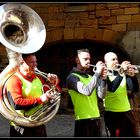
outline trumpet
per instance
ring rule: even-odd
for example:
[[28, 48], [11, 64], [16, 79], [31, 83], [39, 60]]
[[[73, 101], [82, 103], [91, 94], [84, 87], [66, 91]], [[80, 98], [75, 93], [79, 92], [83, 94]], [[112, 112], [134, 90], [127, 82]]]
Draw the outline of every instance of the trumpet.
[[94, 73], [96, 69], [96, 65], [90, 64], [88, 64], [88, 66], [93, 67], [93, 71]]
[[[109, 76], [113, 76], [114, 75], [114, 71], [118, 71], [119, 70], [114, 70], [107, 67], [106, 66], [107, 72], [108, 77]], [[93, 67], [93, 72], [97, 71], [96, 70], [96, 65], [90, 64], [88, 64], [88, 66]]]
[[[134, 68], [132, 69], [136, 70], [140, 69], [140, 65], [131, 65], [127, 67], [130, 68]], [[117, 64], [118, 67], [121, 68], [121, 64]]]
[[[125, 73], [131, 76], [133, 76], [138, 73], [139, 73], [139, 70], [138, 70], [140, 67], [140, 65], [132, 65], [132, 64], [127, 67], [127, 69], [125, 69], [120, 65], [122, 64], [117, 64], [118, 68], [120, 74]], [[133, 69], [135, 71], [133, 72], [129, 72], [129, 69]]]
[[[133, 75], [139, 73], [139, 70], [137, 69], [140, 69], [140, 65], [132, 65], [128, 66], [126, 70], [124, 70], [121, 66], [121, 64], [117, 64], [115, 65], [119, 68], [115, 69], [113, 69], [106, 67], [107, 71], [107, 75], [109, 76], [113, 76], [114, 75], [114, 71], [116, 71], [120, 74], [125, 73], [131, 76], [135, 76]], [[96, 65], [90, 64], [88, 64], [88, 66], [93, 67], [93, 72], [97, 71], [96, 70]], [[134, 69], [134, 73], [131, 73], [127, 70], [129, 69], [131, 69], [129, 68]]]
[[140, 65], [133, 65], [139, 69], [140, 67]]
[[[53, 91], [53, 96], [57, 95], [55, 96], [60, 97], [61, 93], [59, 92], [57, 88], [57, 84], [59, 83], [57, 78], [55, 84], [52, 84], [48, 78], [48, 74], [44, 72], [40, 71], [36, 66], [35, 71], [35, 73], [43, 77], [48, 83], [51, 88], [49, 90], [50, 92]], [[48, 85], [44, 84], [42, 88], [42, 92], [43, 91], [45, 86], [48, 87]], [[56, 100], [53, 99], [51, 99], [50, 102], [52, 103]], [[56, 99], [58, 99], [57, 97]]]

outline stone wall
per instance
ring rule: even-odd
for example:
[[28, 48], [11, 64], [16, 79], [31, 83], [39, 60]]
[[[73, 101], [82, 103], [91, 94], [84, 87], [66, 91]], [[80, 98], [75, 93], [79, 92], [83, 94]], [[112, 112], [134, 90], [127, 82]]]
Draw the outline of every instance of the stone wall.
[[[118, 44], [122, 46], [127, 52], [130, 56], [134, 64], [140, 64], [139, 54], [140, 50], [140, 35], [139, 37], [140, 31], [140, 3], [88, 3], [76, 5], [75, 6], [69, 3], [23, 3], [35, 10], [39, 15], [42, 19], [46, 27], [47, 35], [46, 41], [43, 47], [47, 47], [47, 44], [52, 43], [59, 41], [70, 40], [76, 40], [85, 39], [106, 41], [114, 44]], [[3, 57], [6, 53], [3, 46], [0, 44], [0, 63], [6, 63], [7, 59]], [[140, 75], [138, 73], [138, 79], [140, 79]]]
[[128, 31], [132, 31], [139, 30], [140, 28], [140, 10], [139, 3], [93, 3], [81, 4], [81, 6], [77, 5], [78, 6], [71, 6], [70, 3], [24, 3], [28, 6], [29, 6], [35, 10], [39, 15], [42, 19], [46, 27], [47, 31], [47, 33], [46, 44], [61, 40], [77, 39], [85, 39], [100, 40], [107, 41], [113, 43], [117, 43], [121, 44], [121, 41], [124, 36]]
[[[131, 50], [129, 53], [129, 47], [125, 45], [125, 43], [121, 40], [131, 31], [139, 31], [140, 29], [140, 4], [138, 3], [90, 3], [73, 6], [72, 6], [68, 3], [36, 3], [38, 4], [33, 3], [27, 4], [27, 5], [34, 9], [41, 17], [43, 20], [45, 24], [47, 31], [47, 36], [46, 43], [51, 43], [57, 41], [75, 39], [75, 40], [82, 39], [100, 40], [122, 45], [122, 46], [128, 53], [131, 57], [133, 62], [140, 63], [136, 58], [138, 58], [135, 55], [137, 50], [134, 48], [133, 50], [131, 46]], [[139, 41], [135, 40], [133, 42], [131, 41], [132, 46], [135, 46], [136, 41], [137, 42], [137, 46], [139, 46]], [[129, 38], [126, 43], [129, 44]], [[132, 54], [133, 51], [133, 56]], [[136, 57], [135, 59], [134, 56]]]

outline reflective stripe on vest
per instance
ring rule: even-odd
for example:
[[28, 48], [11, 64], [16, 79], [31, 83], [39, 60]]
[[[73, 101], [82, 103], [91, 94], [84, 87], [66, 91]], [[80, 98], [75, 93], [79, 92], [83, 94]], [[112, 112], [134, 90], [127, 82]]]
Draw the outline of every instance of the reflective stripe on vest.
[[[96, 90], [94, 90], [90, 96], [87, 96], [79, 93], [73, 90], [69, 89], [68, 91], [69, 91], [70, 96], [72, 100], [73, 106], [74, 104], [75, 120], [85, 119], [92, 118], [96, 118], [100, 117], [100, 116], [97, 100]], [[81, 82], [83, 82], [86, 86], [89, 83], [92, 77], [93, 76], [88, 75], [90, 76], [87, 78], [83, 77], [78, 74], [72, 73], [75, 75], [79, 77]]]

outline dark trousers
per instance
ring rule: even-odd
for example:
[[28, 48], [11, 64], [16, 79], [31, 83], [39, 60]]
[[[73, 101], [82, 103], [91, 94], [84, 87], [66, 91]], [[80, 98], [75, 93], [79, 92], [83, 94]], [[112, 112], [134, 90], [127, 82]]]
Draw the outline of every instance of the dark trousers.
[[76, 120], [75, 123], [74, 136], [77, 137], [98, 137], [102, 136], [100, 134], [101, 131], [100, 130], [100, 120], [98, 119], [84, 119], [80, 120]]
[[104, 117], [105, 121], [105, 124], [110, 133], [110, 136], [113, 137], [134, 137], [136, 136], [135, 127], [133, 116], [131, 112], [132, 111], [122, 112], [115, 112], [105, 111]]
[[30, 127], [16, 126], [10, 126], [10, 137], [47, 137], [46, 129], [45, 125], [40, 125], [42, 126]]

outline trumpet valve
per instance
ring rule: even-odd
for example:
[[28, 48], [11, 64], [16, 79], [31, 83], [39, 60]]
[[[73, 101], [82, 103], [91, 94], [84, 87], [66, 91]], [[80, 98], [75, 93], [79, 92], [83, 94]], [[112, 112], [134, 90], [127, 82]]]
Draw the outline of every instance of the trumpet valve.
[[130, 69], [131, 67], [134, 71], [134, 73], [139, 73], [138, 67], [134, 65], [130, 65], [132, 66], [129, 66]]

